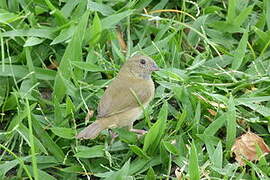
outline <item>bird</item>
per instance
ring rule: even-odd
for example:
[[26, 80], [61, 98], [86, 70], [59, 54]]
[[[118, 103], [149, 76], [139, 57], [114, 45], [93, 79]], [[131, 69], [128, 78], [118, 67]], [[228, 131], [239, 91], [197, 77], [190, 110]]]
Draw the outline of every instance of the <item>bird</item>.
[[84, 129], [79, 133], [76, 136], [77, 139], [93, 139], [97, 137], [101, 131], [107, 129], [124, 127], [128, 127], [130, 131], [136, 132], [140, 132], [140, 130], [133, 129], [133, 124], [143, 113], [143, 108], [146, 108], [154, 97], [155, 88], [154, 83], [151, 77], [152, 72], [160, 70], [160, 69], [153, 59], [147, 56], [141, 55], [135, 55], [128, 59], [123, 65], [120, 69], [117, 75], [109, 84], [100, 100], [97, 110], [97, 119], [91, 124]]

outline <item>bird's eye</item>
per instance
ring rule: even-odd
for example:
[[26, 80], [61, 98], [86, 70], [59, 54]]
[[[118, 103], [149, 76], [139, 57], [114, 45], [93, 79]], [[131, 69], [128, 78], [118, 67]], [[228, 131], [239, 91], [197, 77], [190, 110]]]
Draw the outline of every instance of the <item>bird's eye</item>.
[[140, 59], [140, 64], [144, 64], [143, 65], [146, 63], [145, 59]]

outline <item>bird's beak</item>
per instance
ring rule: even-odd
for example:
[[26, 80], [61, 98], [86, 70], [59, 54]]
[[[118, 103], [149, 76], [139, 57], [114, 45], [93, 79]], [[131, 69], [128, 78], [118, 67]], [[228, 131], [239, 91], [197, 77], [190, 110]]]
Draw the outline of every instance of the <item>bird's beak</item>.
[[154, 63], [151, 68], [151, 71], [159, 71], [161, 69], [157, 66], [158, 65]]

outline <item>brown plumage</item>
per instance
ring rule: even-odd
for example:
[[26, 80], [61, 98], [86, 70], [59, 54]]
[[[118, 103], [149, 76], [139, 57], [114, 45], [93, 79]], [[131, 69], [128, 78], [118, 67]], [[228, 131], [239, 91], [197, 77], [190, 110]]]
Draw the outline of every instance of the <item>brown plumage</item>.
[[100, 101], [98, 108], [98, 119], [78, 134], [76, 138], [88, 139], [92, 139], [96, 137], [102, 130], [110, 128], [119, 127], [126, 127], [132, 128], [134, 121], [143, 113], [143, 109], [140, 105], [140, 102], [145, 108], [153, 98], [155, 89], [154, 84], [151, 78], [151, 73], [159, 69], [155, 62], [149, 57], [145, 56], [138, 55], [129, 59], [123, 66], [118, 74], [108, 87]]

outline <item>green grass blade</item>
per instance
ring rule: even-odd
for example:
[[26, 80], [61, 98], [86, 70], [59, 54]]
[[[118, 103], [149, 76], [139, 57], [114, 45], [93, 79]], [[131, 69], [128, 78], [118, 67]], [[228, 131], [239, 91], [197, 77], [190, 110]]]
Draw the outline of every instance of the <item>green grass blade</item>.
[[35, 131], [36, 135], [43, 144], [46, 149], [59, 161], [62, 162], [64, 159], [64, 153], [60, 147], [58, 146], [56, 142], [55, 143], [46, 131], [45, 131], [37, 120], [33, 115], [32, 117], [33, 128]]
[[[89, 15], [89, 11], [86, 11], [82, 18], [82, 19], [77, 27], [75, 32], [70, 42], [67, 47], [63, 56], [61, 60], [60, 66], [59, 66], [54, 85], [55, 92], [54, 90], [54, 96], [55, 100], [60, 101], [62, 100], [65, 95], [67, 89], [67, 85], [64, 80], [69, 80], [73, 72], [71, 67], [70, 64], [73, 61], [81, 61], [82, 59], [82, 45], [86, 28], [87, 23]], [[75, 68], [74, 73], [76, 77], [81, 78], [82, 74], [82, 71], [77, 68]], [[58, 88], [58, 87], [62, 87], [63, 88]]]
[[217, 146], [215, 150], [212, 155], [209, 156], [212, 157], [212, 162], [214, 166], [220, 169], [222, 169], [223, 160], [223, 156], [222, 145], [221, 141], [220, 141]]
[[270, 29], [270, 2], [268, 0], [264, 0], [264, 12], [265, 16], [268, 29], [269, 31]]
[[236, 134], [237, 123], [236, 122], [236, 109], [234, 104], [234, 100], [232, 97], [229, 99], [228, 106], [228, 112], [226, 112], [227, 119], [226, 132], [227, 130], [226, 141], [226, 147], [227, 151], [231, 151], [230, 150], [234, 143], [235, 142]]
[[127, 17], [133, 13], [133, 10], [129, 10], [116, 14], [111, 15], [101, 20], [101, 24], [104, 30], [105, 29], [113, 28], [114, 24], [115, 25], [121, 20]]
[[232, 63], [232, 69], [236, 70], [239, 69], [243, 61], [245, 54], [247, 46], [248, 40], [248, 31], [245, 31], [243, 35], [237, 48], [234, 54], [234, 59]]
[[229, 0], [228, 3], [228, 11], [227, 18], [226, 22], [229, 24], [233, 24], [236, 14], [236, 6], [237, 0]]
[[164, 103], [161, 109], [159, 114], [158, 119], [155, 124], [151, 127], [148, 133], [146, 134], [144, 142], [143, 151], [150, 155], [157, 151], [157, 149], [161, 141], [161, 139], [165, 132], [167, 118], [168, 112], [168, 107], [167, 103]]
[[0, 143], [0, 148], [4, 149], [6, 151], [10, 154], [17, 160], [21, 163], [20, 164], [26, 173], [29, 179], [32, 180], [33, 180], [28, 168], [26, 166], [24, 163], [23, 159], [22, 159], [19, 157], [14, 153], [7, 148], [1, 144]]
[[190, 177], [190, 179], [195, 180], [199, 180], [200, 178], [200, 174], [198, 161], [197, 150], [195, 145], [194, 142], [192, 142], [190, 152], [189, 161], [189, 165], [188, 169]]
[[204, 134], [207, 135], [214, 135], [224, 124], [226, 120], [226, 118], [227, 118], [225, 113], [224, 113], [221, 115], [205, 129]]
[[32, 161], [33, 171], [33, 175], [35, 180], [38, 180], [39, 178], [39, 174], [37, 164], [35, 148], [34, 139], [33, 130], [32, 121], [32, 117], [30, 108], [28, 100], [26, 100], [26, 104], [28, 120], [29, 136], [31, 152]]

